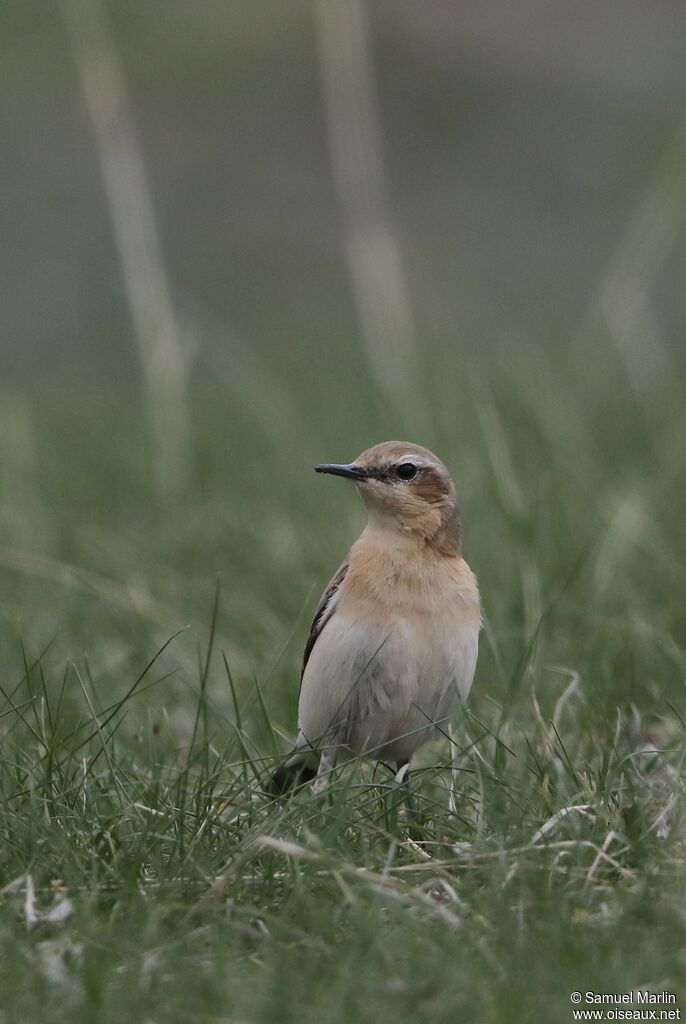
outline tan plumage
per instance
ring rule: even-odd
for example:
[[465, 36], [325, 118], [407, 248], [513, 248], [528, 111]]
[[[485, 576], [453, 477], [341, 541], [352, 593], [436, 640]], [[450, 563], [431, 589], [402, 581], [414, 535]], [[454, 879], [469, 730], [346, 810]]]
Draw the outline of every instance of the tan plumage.
[[480, 610], [477, 581], [461, 555], [461, 528], [454, 485], [443, 463], [427, 449], [405, 442], [384, 442], [363, 453], [352, 464], [319, 466], [316, 470], [353, 478], [369, 512], [369, 523], [323, 594], [305, 649], [299, 704], [298, 752], [274, 778], [276, 789], [285, 787], [291, 771], [299, 771], [306, 760], [318, 755], [319, 765], [314, 789], [323, 789], [336, 762], [358, 755], [403, 764], [446, 722], [458, 702], [466, 699], [472, 682], [477, 656]]

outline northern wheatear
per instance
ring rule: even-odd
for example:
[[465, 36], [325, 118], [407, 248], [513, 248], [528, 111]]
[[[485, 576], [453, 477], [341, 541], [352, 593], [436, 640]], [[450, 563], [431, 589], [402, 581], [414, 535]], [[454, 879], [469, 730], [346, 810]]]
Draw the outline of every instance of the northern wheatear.
[[419, 746], [431, 739], [469, 693], [476, 666], [481, 615], [477, 579], [461, 555], [461, 523], [454, 485], [443, 463], [426, 448], [406, 442], [383, 442], [362, 453], [353, 463], [318, 465], [315, 471], [353, 479], [369, 512], [368, 524], [322, 595], [305, 648], [301, 678], [297, 751], [272, 777], [277, 792], [316, 776], [312, 790], [322, 792], [336, 763], [357, 756], [395, 763], [398, 770], [408, 763]]

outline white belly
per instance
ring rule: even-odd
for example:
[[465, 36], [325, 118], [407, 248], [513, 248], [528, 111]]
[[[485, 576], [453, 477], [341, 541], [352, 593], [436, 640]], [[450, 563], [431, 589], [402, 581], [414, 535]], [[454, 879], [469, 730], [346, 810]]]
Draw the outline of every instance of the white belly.
[[303, 741], [316, 748], [333, 743], [340, 746], [340, 757], [359, 755], [394, 761], [405, 761], [440, 728], [444, 728], [456, 705], [467, 698], [472, 682], [477, 658], [479, 623], [473, 615], [446, 613], [435, 615], [416, 626], [400, 616], [384, 631], [376, 622], [351, 618], [340, 608], [325, 625], [313, 649], [303, 677], [299, 707], [299, 725]]

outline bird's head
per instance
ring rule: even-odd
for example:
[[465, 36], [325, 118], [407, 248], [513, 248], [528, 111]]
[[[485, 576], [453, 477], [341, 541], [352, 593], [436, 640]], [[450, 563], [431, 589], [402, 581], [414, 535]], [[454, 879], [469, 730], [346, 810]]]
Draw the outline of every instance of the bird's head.
[[370, 514], [370, 521], [376, 526], [415, 536], [445, 554], [458, 554], [460, 541], [460, 524], [455, 487], [447, 469], [438, 457], [424, 447], [407, 442], [390, 441], [378, 444], [365, 451], [350, 464], [325, 464], [315, 467], [316, 472], [343, 476], [355, 482]]

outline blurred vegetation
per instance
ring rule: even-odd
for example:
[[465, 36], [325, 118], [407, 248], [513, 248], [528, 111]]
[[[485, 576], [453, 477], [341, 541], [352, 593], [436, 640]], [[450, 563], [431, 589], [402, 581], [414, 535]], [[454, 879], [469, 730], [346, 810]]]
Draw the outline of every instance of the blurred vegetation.
[[[3, 366], [0, 390], [1, 836], [3, 1020], [64, 1020], [329, 1020], [386, 1019], [567, 1020], [570, 990], [621, 991], [646, 983], [674, 990], [683, 974], [683, 850], [684, 588], [686, 85], [683, 5], [453, 5], [394, 2], [201, 5], [24, 1], [3, 6]], [[309, 470], [396, 436], [434, 447], [455, 474], [465, 513], [467, 558], [480, 577], [486, 621], [470, 715], [459, 724], [456, 761], [447, 745], [424, 756], [420, 843], [409, 838], [391, 779], [364, 769], [342, 773], [331, 805], [272, 805], [260, 794], [260, 772], [294, 737], [299, 657], [316, 597], [364, 520], [352, 491]], [[33, 878], [42, 911], [64, 897], [74, 904], [65, 923], [28, 920], [25, 874]], [[130, 686], [171, 636], [188, 625], [161, 653], [133, 697]], [[211, 660], [205, 667], [217, 576], [221, 577]], [[383, 875], [385, 866], [420, 862], [420, 874]], [[177, 384], [169, 379], [167, 352], [179, 352]]]

